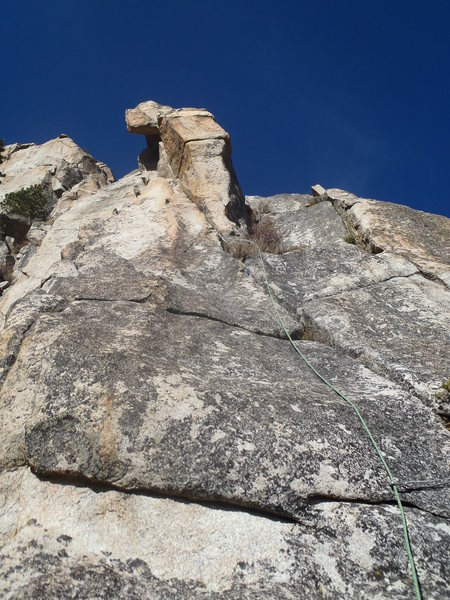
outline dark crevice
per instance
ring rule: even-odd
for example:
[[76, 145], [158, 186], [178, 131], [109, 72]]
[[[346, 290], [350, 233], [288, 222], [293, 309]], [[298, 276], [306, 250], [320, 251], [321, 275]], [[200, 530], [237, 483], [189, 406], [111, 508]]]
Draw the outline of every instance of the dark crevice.
[[[267, 333], [262, 331], [249, 328], [218, 318], [206, 314], [201, 312], [193, 311], [186, 311], [172, 307], [167, 307], [163, 309], [170, 314], [181, 316], [187, 316], [205, 319], [215, 322], [221, 323], [228, 326], [246, 331], [253, 334], [280, 340], [287, 341], [286, 337], [276, 333]], [[153, 291], [143, 298], [135, 299], [115, 299], [96, 297], [90, 297], [76, 296], [67, 303], [61, 310], [49, 311], [45, 311], [45, 314], [56, 312], [61, 312], [67, 307], [69, 303], [80, 302], [103, 302], [108, 303], [129, 302], [135, 304], [145, 304], [152, 296], [154, 293]], [[298, 331], [290, 332], [292, 339], [297, 340], [302, 339]]]
[[[2, 264], [0, 268], [0, 282], [6, 281], [9, 283], [8, 288], [12, 286], [15, 282], [16, 256], [23, 248], [29, 244], [27, 237], [28, 232], [31, 226], [31, 220], [25, 217], [19, 215], [7, 214], [0, 214], [0, 240], [5, 242], [7, 237], [12, 238], [12, 243], [7, 243], [8, 249], [8, 253], [3, 257]], [[0, 290], [1, 297], [3, 290]]]
[[430, 272], [425, 271], [418, 266], [414, 263], [413, 263], [416, 267], [418, 271], [418, 275], [419, 274], [426, 279], [432, 281], [436, 283], [443, 283], [439, 278], [438, 276]]
[[[155, 499], [165, 500], [170, 499], [185, 504], [195, 504], [208, 509], [243, 513], [277, 522], [314, 526], [310, 519], [303, 519], [308, 516], [307, 509], [321, 504], [334, 503], [375, 507], [392, 506], [397, 507], [396, 499], [372, 500], [365, 498], [346, 498], [330, 495], [312, 494], [305, 498], [303, 506], [305, 512], [303, 516], [301, 507], [298, 515], [287, 514], [281, 510], [273, 510], [256, 503], [246, 502], [241, 499], [228, 498], [218, 495], [206, 497], [200, 494], [198, 496], [182, 490], [172, 489], [161, 490], [156, 488], [146, 487], [125, 488], [110, 482], [104, 482], [72, 472], [50, 472], [42, 473], [31, 468], [32, 473], [41, 481], [59, 485], [88, 489], [97, 494], [113, 491], [131, 496], [142, 496]], [[440, 519], [449, 520], [444, 516], [422, 508], [411, 502], [402, 500], [403, 507], [409, 508], [432, 515]]]
[[157, 167], [160, 156], [159, 155], [159, 148], [160, 136], [146, 136], [147, 142], [147, 147], [139, 154], [138, 159], [138, 165], [145, 171], [155, 171]]
[[180, 490], [164, 490], [148, 487], [125, 488], [113, 483], [107, 483], [75, 473], [59, 472], [51, 472], [41, 473], [31, 467], [31, 472], [41, 481], [61, 485], [82, 488], [87, 488], [98, 494], [113, 491], [132, 496], [142, 496], [157, 499], [171, 499], [184, 504], [196, 504], [206, 508], [234, 512], [243, 512], [247, 514], [268, 519], [274, 521], [296, 524], [299, 520], [292, 516], [267, 509], [250, 502], [246, 503], [221, 497], [200, 498]]
[[332, 206], [340, 217], [345, 228], [350, 236], [354, 239], [357, 246], [369, 254], [374, 255], [382, 253], [385, 249], [375, 244], [368, 236], [364, 236], [358, 231], [359, 227], [359, 223], [352, 223], [346, 213], [355, 205], [349, 206], [341, 206], [337, 200], [330, 199]]
[[[53, 274], [52, 274], [42, 280], [39, 286], [40, 289], [44, 288], [43, 287], [47, 282], [53, 278]], [[22, 271], [22, 272], [28, 276], [25, 272], [26, 271]]]
[[32, 222], [29, 218], [18, 215], [7, 214], [5, 213], [0, 215], [0, 226], [3, 236], [9, 236], [14, 238], [15, 244], [20, 244], [26, 241], [27, 235], [32, 223]]
[[[365, 498], [354, 497], [343, 499], [337, 495], [331, 494], [312, 494], [307, 496], [306, 502], [308, 506], [337, 502], [344, 502], [348, 504], [362, 504], [372, 506], [386, 505], [391, 506], [398, 506], [394, 498], [390, 499], [382, 499], [372, 500]], [[402, 501], [403, 505], [413, 508], [418, 508], [413, 504]]]
[[443, 423], [445, 428], [449, 431], [450, 431], [450, 417], [446, 414], [442, 413], [441, 411], [437, 410], [436, 413], [439, 416]]
[[[223, 134], [218, 134], [216, 135], [211, 135], [205, 138], [205, 137], [194, 138], [186, 140], [183, 143], [183, 148], [185, 147], [192, 142], [208, 142], [212, 140], [217, 140], [217, 139], [225, 141], [223, 142], [227, 142], [227, 141]], [[206, 118], [209, 115], [205, 115]]]
[[153, 294], [153, 291], [145, 297], [139, 298], [118, 299], [95, 297], [91, 297], [75, 296], [72, 301], [73, 302], [83, 301], [104, 302], [116, 303], [119, 302], [129, 302], [139, 304], [143, 304], [147, 302]]
[[[280, 340], [287, 341], [287, 337], [274, 333], [266, 333], [259, 330], [255, 330], [208, 315], [204, 313], [193, 311], [186, 311], [172, 307], [168, 307], [164, 310], [171, 314], [201, 318], [220, 323], [228, 326], [246, 331], [250, 333]], [[293, 340], [300, 340], [301, 338], [298, 332], [289, 332]]]
[[449, 290], [449, 286], [437, 275], [433, 273], [428, 271], [424, 271], [423, 268], [419, 267], [414, 261], [409, 258], [407, 259], [417, 268], [418, 272], [421, 276], [427, 280], [431, 281], [442, 286], [443, 287], [448, 291]]
[[408, 493], [425, 491], [432, 490], [438, 490], [443, 488], [450, 487], [450, 480], [442, 480], [427, 484], [426, 482], [414, 484], [414, 481], [411, 484], [399, 482], [396, 486], [400, 493]]
[[[312, 494], [307, 497], [307, 506], [314, 506], [323, 504], [339, 502], [340, 503], [371, 506], [388, 506], [399, 507], [394, 497], [392, 499], [378, 500], [372, 500], [365, 498], [346, 498], [344, 499], [338, 496], [332, 495]], [[402, 498], [401, 501], [404, 508], [409, 508], [423, 512], [444, 520], [449, 520], [449, 518], [433, 511], [419, 506], [413, 502]]]

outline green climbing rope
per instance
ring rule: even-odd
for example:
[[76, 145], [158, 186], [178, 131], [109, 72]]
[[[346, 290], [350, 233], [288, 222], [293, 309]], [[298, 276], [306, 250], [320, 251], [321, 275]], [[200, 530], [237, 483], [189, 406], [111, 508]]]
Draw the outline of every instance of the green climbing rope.
[[249, 240], [245, 240], [257, 248], [258, 253], [262, 266], [266, 286], [271, 300], [282, 328], [294, 350], [321, 381], [326, 385], [351, 407], [357, 416], [369, 438], [386, 472], [396, 501], [401, 515], [403, 531], [404, 543], [409, 562], [415, 594], [417, 600], [422, 600], [422, 596], [419, 582], [409, 538], [407, 522], [405, 513], [395, 480], [387, 463], [367, 424], [364, 419], [355, 403], [348, 398], [329, 382], [325, 377], [320, 374], [295, 344], [286, 327], [282, 319], [276, 302], [273, 296], [262, 253], [258, 245]]

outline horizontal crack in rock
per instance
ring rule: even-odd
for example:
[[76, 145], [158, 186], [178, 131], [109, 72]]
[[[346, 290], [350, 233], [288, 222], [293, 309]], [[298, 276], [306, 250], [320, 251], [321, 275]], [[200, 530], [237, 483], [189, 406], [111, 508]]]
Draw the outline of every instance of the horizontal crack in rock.
[[[225, 325], [246, 331], [253, 334], [280, 340], [287, 341], [287, 338], [277, 334], [265, 333], [259, 330], [252, 329], [211, 316], [204, 313], [193, 311], [184, 311], [181, 309], [176, 309], [172, 307], [167, 307], [166, 310], [168, 313], [177, 315], [182, 316], [188, 316], [206, 319], [212, 321], [224, 324]], [[301, 339], [297, 335], [290, 333], [292, 339], [297, 340]]]
[[164, 490], [149, 488], [135, 488], [131, 489], [89, 478], [79, 474], [63, 472], [49, 472], [41, 473], [31, 467], [31, 471], [39, 481], [62, 485], [89, 489], [95, 493], [103, 493], [112, 491], [128, 495], [135, 495], [158, 499], [168, 499], [187, 504], [196, 504], [210, 509], [240, 512], [274, 521], [296, 524], [301, 521], [293, 516], [272, 511], [250, 503], [245, 503], [222, 498], [208, 498], [194, 497], [177, 490]]
[[368, 288], [385, 283], [394, 279], [398, 279], [409, 278], [416, 275], [420, 274], [419, 269], [413, 273], [406, 275], [394, 275], [390, 276], [385, 279], [378, 281], [374, 281], [370, 283], [363, 285], [357, 285], [353, 287], [349, 287], [343, 290], [327, 295], [319, 295], [309, 300], [305, 303], [318, 301], [339, 296], [345, 293], [357, 291]]
[[[128, 489], [112, 483], [107, 483], [85, 477], [79, 474], [63, 472], [52, 472], [40, 473], [31, 468], [32, 473], [38, 480], [59, 485], [86, 488], [95, 493], [105, 493], [111, 491], [128, 495], [142, 496], [155, 499], [170, 500], [186, 504], [195, 504], [213, 510], [218, 510], [234, 512], [243, 512], [249, 515], [277, 522], [305, 525], [314, 529], [314, 522], [309, 513], [305, 512], [304, 518], [300, 515], [294, 516], [264, 508], [259, 505], [232, 500], [228, 498], [213, 498], [197, 497], [184, 493], [180, 490], [166, 490], [147, 488], [140, 488]], [[398, 507], [395, 500], [373, 500], [362, 498], [349, 498], [329, 495], [311, 494], [305, 500], [305, 509], [322, 504], [333, 503], [379, 507], [388, 506]], [[418, 506], [413, 502], [402, 500], [403, 507], [429, 514], [445, 521], [450, 519]]]
[[89, 297], [75, 296], [72, 302], [84, 301], [105, 302], [109, 302], [113, 303], [118, 302], [130, 302], [140, 304], [142, 304], [149, 300], [153, 293], [153, 292], [144, 297], [140, 298], [116, 299], [96, 297]]
[[[397, 503], [393, 496], [393, 499], [379, 500], [372, 500], [365, 498], [353, 497], [355, 498], [344, 498], [332, 495], [313, 494], [308, 496], [306, 502], [308, 506], [312, 506], [322, 504], [338, 502], [340, 503], [361, 505], [374, 506], [391, 506], [398, 507]], [[433, 511], [419, 506], [413, 502], [401, 498], [403, 507], [411, 508], [434, 516], [440, 519], [446, 520], [450, 520], [449, 518], [441, 514], [439, 514]]]

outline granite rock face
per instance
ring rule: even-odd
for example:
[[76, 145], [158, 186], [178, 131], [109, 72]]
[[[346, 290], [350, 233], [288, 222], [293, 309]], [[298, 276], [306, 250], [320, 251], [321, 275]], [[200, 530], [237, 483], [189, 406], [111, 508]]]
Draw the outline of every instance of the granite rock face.
[[[32, 225], [29, 219], [17, 214], [8, 214], [1, 205], [7, 194], [38, 185], [47, 199], [46, 209], [50, 216], [52, 209], [60, 212], [73, 203], [79, 196], [96, 193], [103, 186], [115, 180], [110, 168], [95, 159], [66, 135], [62, 134], [57, 138], [40, 145], [32, 144], [13, 144], [5, 147], [4, 159], [1, 166], [2, 177], [0, 187], [0, 280], [10, 283], [23, 272], [26, 265], [43, 239], [48, 228], [48, 224], [36, 222]], [[8, 252], [4, 253], [4, 243], [2, 239], [9, 240]]]
[[375, 252], [389, 250], [404, 256], [414, 263], [426, 277], [438, 280], [450, 288], [450, 272], [449, 268], [450, 260], [450, 222], [448, 218], [419, 211], [401, 205], [358, 198], [341, 190], [334, 189], [327, 192], [327, 196], [334, 204], [343, 217], [350, 230], [354, 232], [367, 248]]
[[[48, 222], [33, 223], [27, 234], [31, 253], [15, 263], [15, 277], [1, 298], [0, 391], [0, 594], [6, 598], [367, 598], [408, 598], [414, 596], [399, 514], [387, 476], [363, 428], [349, 405], [321, 381], [294, 350], [286, 334], [317, 371], [359, 407], [395, 477], [404, 502], [416, 564], [425, 598], [447, 598], [450, 528], [448, 404], [446, 382], [450, 378], [447, 270], [446, 255], [435, 239], [446, 235], [449, 220], [374, 201], [366, 201], [337, 190], [244, 199], [231, 168], [229, 137], [205, 109], [177, 109], [146, 101], [126, 114], [128, 130], [146, 137], [147, 150], [141, 155], [140, 168], [118, 181], [83, 179], [60, 197]], [[262, 251], [265, 270], [253, 247], [276, 235], [276, 253]], [[11, 252], [5, 238], [0, 255]]]
[[52, 205], [65, 193], [81, 182], [95, 182], [98, 188], [114, 180], [111, 170], [103, 163], [96, 160], [66, 135], [62, 135], [41, 145], [31, 144], [13, 144], [5, 147], [4, 161], [1, 168], [3, 175], [0, 190], [0, 203], [6, 194], [33, 185], [42, 185], [48, 194], [49, 201]]
[[[25, 467], [0, 475], [0, 493], [6, 497], [0, 529], [4, 543], [0, 551], [5, 577], [0, 580], [0, 591], [5, 598], [44, 597], [195, 599], [281, 598], [294, 600], [302, 595], [313, 598], [327, 597], [362, 598], [410, 597], [407, 578], [401, 575], [404, 569], [402, 540], [398, 530], [398, 516], [394, 507], [332, 501], [316, 504], [305, 511], [302, 521], [295, 523], [225, 506], [185, 502], [142, 494], [127, 494], [107, 487], [93, 489], [38, 479]], [[448, 534], [439, 519], [411, 508], [408, 513], [411, 535], [417, 542], [416, 561], [421, 572], [424, 597], [446, 598], [445, 578], [433, 562], [437, 560], [448, 564]]]

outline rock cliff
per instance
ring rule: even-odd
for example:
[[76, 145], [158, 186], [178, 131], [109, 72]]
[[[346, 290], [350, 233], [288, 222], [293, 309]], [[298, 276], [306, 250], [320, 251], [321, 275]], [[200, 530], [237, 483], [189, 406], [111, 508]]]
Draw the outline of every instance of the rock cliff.
[[143, 135], [146, 143], [136, 170], [116, 182], [109, 170], [64, 135], [45, 144], [7, 146], [0, 195], [37, 183], [44, 185], [52, 212], [47, 222], [24, 222], [14, 215], [2, 214], [3, 282], [1, 298], [0, 495], [0, 594], [6, 598], [414, 598], [401, 520], [388, 477], [355, 412], [294, 353], [289, 336], [318, 372], [359, 407], [395, 477], [404, 503], [415, 560], [424, 598], [448, 598], [449, 512], [450, 322], [450, 220], [393, 204], [360, 198], [341, 190], [314, 188], [314, 194], [283, 194], [271, 197], [244, 197], [232, 167], [230, 138], [206, 109], [175, 109], [148, 101], [125, 113], [128, 132]]

